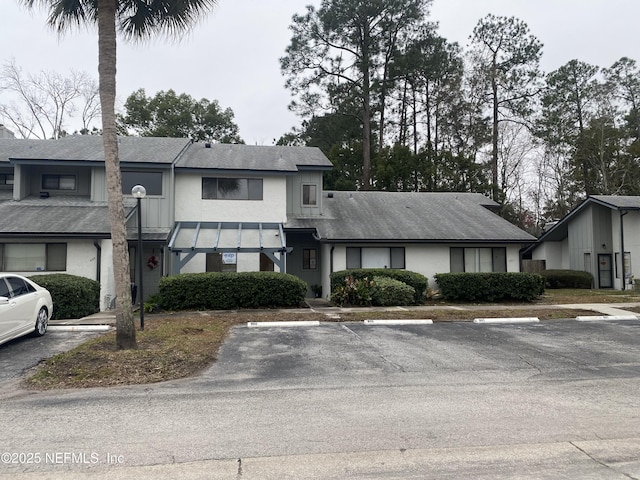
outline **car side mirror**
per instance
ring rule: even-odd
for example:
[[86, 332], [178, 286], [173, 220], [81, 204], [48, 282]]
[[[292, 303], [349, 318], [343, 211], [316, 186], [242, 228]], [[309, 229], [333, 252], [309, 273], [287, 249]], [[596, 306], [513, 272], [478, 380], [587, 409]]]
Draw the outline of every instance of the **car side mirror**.
[[0, 296], [0, 305], [8, 304], [9, 303], [9, 299], [8, 297]]

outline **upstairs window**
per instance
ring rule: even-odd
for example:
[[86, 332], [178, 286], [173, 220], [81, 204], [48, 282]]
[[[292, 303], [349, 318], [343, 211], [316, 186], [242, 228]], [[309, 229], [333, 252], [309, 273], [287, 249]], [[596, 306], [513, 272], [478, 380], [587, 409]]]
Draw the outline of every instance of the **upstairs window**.
[[13, 174], [10, 174], [0, 173], [0, 185], [13, 185], [14, 183], [14, 178]]
[[263, 200], [263, 180], [251, 178], [232, 178], [202, 177], [202, 199], [247, 200]]
[[146, 193], [148, 195], [161, 196], [163, 192], [162, 185], [162, 172], [150, 171], [122, 171], [122, 193], [130, 195], [133, 187], [137, 185], [141, 185], [145, 187]]
[[302, 187], [302, 206], [317, 206], [317, 186], [314, 184], [304, 184]]
[[76, 190], [76, 175], [71, 175], [45, 174], [42, 177], [42, 190], [55, 190], [72, 191]]

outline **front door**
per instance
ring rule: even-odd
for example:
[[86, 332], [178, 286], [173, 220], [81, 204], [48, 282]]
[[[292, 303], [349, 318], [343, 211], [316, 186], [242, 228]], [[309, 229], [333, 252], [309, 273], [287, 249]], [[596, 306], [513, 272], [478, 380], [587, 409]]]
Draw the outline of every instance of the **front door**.
[[599, 288], [613, 288], [613, 279], [612, 258], [612, 254], [598, 254], [598, 268]]

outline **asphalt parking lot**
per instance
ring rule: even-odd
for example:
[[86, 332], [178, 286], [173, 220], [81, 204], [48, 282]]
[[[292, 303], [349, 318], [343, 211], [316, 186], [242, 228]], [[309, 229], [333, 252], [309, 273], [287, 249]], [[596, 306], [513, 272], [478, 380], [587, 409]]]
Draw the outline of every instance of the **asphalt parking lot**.
[[96, 332], [47, 331], [45, 335], [41, 337], [24, 336], [0, 345], [0, 388], [3, 384], [17, 381], [30, 369], [41, 361], [59, 353], [67, 351], [96, 335]]
[[570, 379], [606, 376], [637, 376], [640, 372], [640, 322], [636, 320], [579, 322], [574, 320], [555, 320], [531, 324], [493, 325], [464, 322], [439, 323], [425, 325], [368, 326], [362, 323], [324, 323], [317, 327], [235, 328], [221, 350], [218, 361], [205, 376], [220, 381], [243, 381], [274, 382], [289, 385], [297, 379], [313, 379], [335, 377], [385, 376], [412, 373], [433, 377], [459, 372], [488, 372], [507, 376], [522, 375]]
[[[640, 478], [638, 399], [640, 395], [640, 322], [636, 320], [597, 321], [555, 320], [531, 324], [480, 324], [457, 322], [416, 325], [370, 326], [360, 323], [322, 323], [318, 326], [234, 327], [219, 353], [217, 362], [197, 377], [158, 384], [7, 395], [0, 402], [0, 412], [11, 435], [5, 439], [4, 452], [37, 452], [44, 458], [55, 451], [97, 455], [96, 465], [0, 463], [0, 478], [86, 478], [198, 478], [262, 480], [304, 478], [324, 479], [457, 478], [598, 478], [607, 479]], [[0, 349], [0, 361], [30, 344], [28, 339]], [[49, 336], [53, 342], [82, 340], [76, 331]], [[111, 453], [123, 460], [114, 466]]]

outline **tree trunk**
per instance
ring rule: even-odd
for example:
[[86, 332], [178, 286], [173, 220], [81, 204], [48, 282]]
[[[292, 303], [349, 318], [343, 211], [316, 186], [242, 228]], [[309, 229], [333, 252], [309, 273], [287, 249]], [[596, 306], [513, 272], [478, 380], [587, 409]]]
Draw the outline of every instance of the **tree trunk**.
[[99, 86], [102, 115], [103, 141], [112, 245], [113, 267], [115, 279], [116, 307], [116, 344], [119, 349], [131, 349], [137, 346], [131, 298], [128, 245], [127, 243], [120, 168], [119, 164], [115, 109], [116, 83], [116, 14], [117, 0], [98, 0], [98, 34]]
[[362, 109], [362, 124], [363, 128], [362, 132], [363, 144], [363, 179], [362, 190], [369, 190], [371, 187], [371, 112], [370, 57], [369, 47], [370, 49], [369, 26], [366, 22], [363, 29], [362, 62], [363, 88]]
[[495, 68], [492, 77], [492, 99], [493, 103], [492, 136], [492, 157], [491, 161], [492, 179], [492, 199], [501, 204], [500, 191], [498, 183], [498, 141], [499, 137], [498, 126], [498, 95], [497, 91], [498, 89]]

